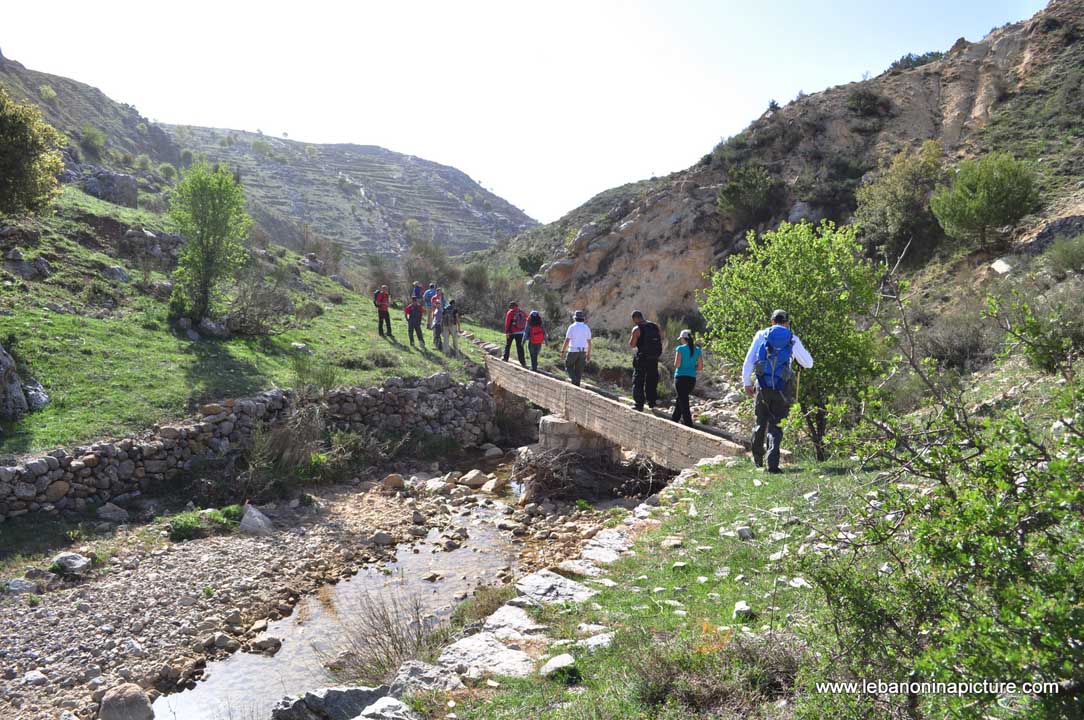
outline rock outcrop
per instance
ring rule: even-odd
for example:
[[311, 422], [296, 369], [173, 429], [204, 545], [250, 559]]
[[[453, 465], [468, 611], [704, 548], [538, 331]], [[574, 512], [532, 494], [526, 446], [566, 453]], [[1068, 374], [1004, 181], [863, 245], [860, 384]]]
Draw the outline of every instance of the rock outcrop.
[[28, 413], [39, 409], [48, 403], [48, 396], [42, 386], [35, 381], [24, 381], [18, 374], [15, 359], [0, 345], [0, 419], [17, 419]]

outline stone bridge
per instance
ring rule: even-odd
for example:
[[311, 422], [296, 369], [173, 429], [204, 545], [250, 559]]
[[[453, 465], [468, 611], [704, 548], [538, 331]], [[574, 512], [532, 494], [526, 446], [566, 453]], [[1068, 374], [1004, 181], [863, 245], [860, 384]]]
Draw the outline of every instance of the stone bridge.
[[505, 362], [491, 355], [486, 355], [486, 367], [490, 381], [503, 390], [544, 408], [568, 421], [588, 430], [625, 449], [634, 451], [667, 468], [678, 470], [693, 466], [701, 459], [719, 456], [737, 456], [746, 452], [742, 446], [711, 433], [681, 425], [647, 412], [639, 412], [627, 405], [544, 373], [531, 372], [514, 363]]

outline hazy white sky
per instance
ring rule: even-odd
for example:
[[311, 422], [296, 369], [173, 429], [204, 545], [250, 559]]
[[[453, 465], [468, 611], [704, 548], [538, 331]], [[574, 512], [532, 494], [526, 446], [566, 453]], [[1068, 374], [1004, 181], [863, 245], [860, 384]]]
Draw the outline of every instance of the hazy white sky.
[[163, 122], [254, 130], [314, 142], [373, 144], [455, 166], [541, 221], [553, 220], [607, 187], [689, 167], [722, 138], [741, 130], [774, 99], [785, 104], [801, 90], [813, 92], [878, 72], [907, 51], [947, 50], [958, 36], [978, 40], [994, 26], [1026, 18], [1046, 4], [1038, 0], [912, 0], [908, 2], [780, 0], [738, 2], [702, 0], [461, 1], [334, 2], [272, 3], [192, 0], [184, 2], [6, 2], [0, 14], [0, 51], [29, 67], [83, 81]]

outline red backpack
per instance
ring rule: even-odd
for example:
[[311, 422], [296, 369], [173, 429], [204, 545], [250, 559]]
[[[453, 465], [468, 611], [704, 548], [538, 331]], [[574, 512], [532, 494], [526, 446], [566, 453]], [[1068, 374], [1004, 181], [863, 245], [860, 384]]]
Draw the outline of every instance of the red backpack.
[[529, 327], [529, 341], [533, 344], [542, 344], [545, 339], [545, 333], [542, 325], [533, 325]]
[[511, 321], [511, 327], [512, 331], [522, 331], [526, 326], [526, 315], [523, 310], [519, 308], [514, 308]]

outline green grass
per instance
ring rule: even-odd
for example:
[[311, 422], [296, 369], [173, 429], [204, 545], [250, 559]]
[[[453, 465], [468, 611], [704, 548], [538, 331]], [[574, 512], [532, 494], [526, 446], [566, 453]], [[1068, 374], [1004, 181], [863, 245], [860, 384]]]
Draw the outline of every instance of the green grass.
[[[462, 718], [493, 720], [520, 718], [670, 718], [713, 717], [730, 703], [750, 703], [767, 713], [777, 698], [764, 678], [781, 658], [795, 655], [803, 632], [811, 632], [823, 599], [811, 588], [794, 588], [788, 583], [801, 574], [794, 563], [812, 525], [831, 531], [847, 515], [848, 507], [871, 477], [854, 475], [842, 466], [801, 464], [782, 476], [767, 476], [748, 467], [715, 468], [707, 480], [676, 492], [665, 508], [663, 525], [637, 539], [634, 554], [613, 565], [607, 575], [618, 584], [579, 606], [550, 606], [538, 612], [538, 620], [550, 626], [554, 639], [574, 639], [579, 623], [599, 623], [617, 632], [612, 647], [592, 653], [574, 651], [583, 680], [581, 688], [571, 689], [555, 681], [502, 679], [499, 691], [461, 702], [455, 711]], [[749, 639], [732, 615], [736, 601], [745, 600], [758, 614], [743, 624], [761, 641]], [[739, 525], [752, 525], [756, 537], [750, 542], [719, 535], [720, 528], [732, 530]], [[668, 549], [660, 543], [666, 536], [681, 536], [684, 545]], [[788, 555], [779, 561], [770, 558], [786, 546]], [[812, 503], [802, 496], [815, 490], [818, 494]], [[793, 510], [773, 513], [770, 509], [783, 506]], [[689, 706], [699, 702], [715, 706]]]

